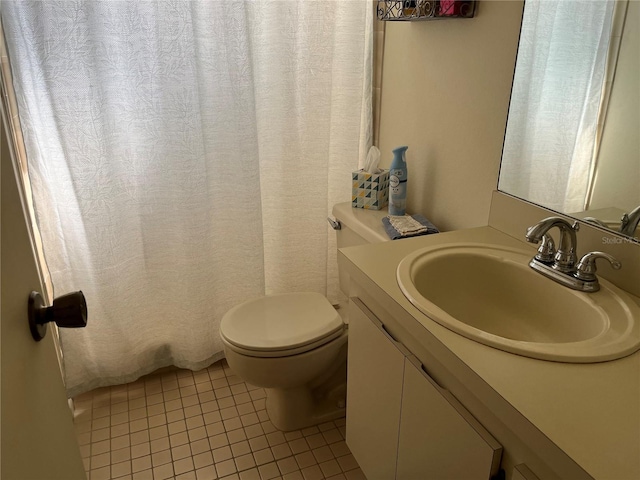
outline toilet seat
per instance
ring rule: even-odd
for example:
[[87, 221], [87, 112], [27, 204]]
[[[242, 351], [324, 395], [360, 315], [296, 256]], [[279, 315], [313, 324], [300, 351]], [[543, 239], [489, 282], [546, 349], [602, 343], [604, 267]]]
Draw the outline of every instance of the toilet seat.
[[242, 355], [261, 358], [281, 358], [306, 353], [312, 350], [325, 345], [330, 342], [347, 334], [345, 328], [344, 328], [327, 337], [324, 337], [315, 342], [291, 349], [267, 350], [253, 350], [240, 347], [229, 342], [223, 337], [223, 340], [228, 348]]
[[344, 333], [344, 325], [340, 316], [327, 299], [318, 293], [305, 292], [288, 294], [270, 295], [246, 302], [231, 309], [222, 319], [220, 329], [221, 337], [229, 347], [241, 354], [260, 357], [278, 357], [294, 355], [314, 349], [335, 339]]

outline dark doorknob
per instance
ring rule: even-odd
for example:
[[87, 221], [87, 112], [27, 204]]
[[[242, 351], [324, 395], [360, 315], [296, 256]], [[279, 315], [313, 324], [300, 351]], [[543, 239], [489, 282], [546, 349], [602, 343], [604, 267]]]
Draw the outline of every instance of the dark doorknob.
[[34, 291], [30, 294], [28, 307], [29, 325], [33, 337], [36, 341], [40, 341], [45, 336], [47, 329], [47, 323], [54, 321], [58, 327], [69, 328], [81, 328], [87, 326], [87, 307], [85, 297], [81, 291], [71, 293], [58, 297], [53, 301], [53, 305], [49, 307], [45, 306], [42, 296], [38, 292]]

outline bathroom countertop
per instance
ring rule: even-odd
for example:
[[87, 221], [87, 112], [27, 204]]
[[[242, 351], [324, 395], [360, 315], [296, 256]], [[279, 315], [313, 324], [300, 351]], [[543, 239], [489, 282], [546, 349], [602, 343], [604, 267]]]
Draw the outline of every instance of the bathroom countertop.
[[[408, 331], [426, 330], [478, 376], [589, 475], [595, 479], [636, 480], [640, 478], [640, 351], [615, 361], [586, 364], [561, 363], [534, 359], [505, 352], [476, 342], [447, 329], [423, 314], [406, 299], [396, 282], [396, 268], [401, 259], [417, 249], [452, 242], [488, 243], [527, 249], [527, 245], [489, 226], [370, 245], [341, 249], [340, 254], [356, 283], [358, 273], [371, 280], [370, 288], [383, 290], [370, 292], [378, 298], [386, 294], [382, 301], [394, 308], [401, 307], [414, 321]], [[633, 297], [640, 305], [640, 298]]]

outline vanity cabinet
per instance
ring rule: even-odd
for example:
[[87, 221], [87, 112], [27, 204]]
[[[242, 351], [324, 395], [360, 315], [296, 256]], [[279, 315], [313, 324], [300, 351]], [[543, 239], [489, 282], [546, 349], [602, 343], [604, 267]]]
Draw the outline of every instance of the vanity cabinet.
[[368, 480], [431, 478], [446, 479], [488, 479], [498, 471], [502, 447], [448, 391], [443, 389], [430, 377], [416, 357], [403, 345], [395, 340], [380, 321], [359, 299], [352, 297], [349, 308], [350, 328], [349, 339], [346, 441]]

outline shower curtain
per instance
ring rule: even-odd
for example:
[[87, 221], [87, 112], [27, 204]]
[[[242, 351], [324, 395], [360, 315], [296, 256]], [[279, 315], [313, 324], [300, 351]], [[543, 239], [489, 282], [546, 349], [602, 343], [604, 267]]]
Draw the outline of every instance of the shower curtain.
[[527, 0], [525, 7], [505, 140], [499, 186], [501, 190], [561, 212], [579, 212], [584, 210], [589, 187], [589, 178], [592, 165], [610, 35], [614, 2], [607, 0], [580, 1], [576, 0], [563, 1]]
[[221, 316], [239, 302], [264, 294], [301, 291], [319, 291], [335, 301], [338, 292], [334, 234], [325, 219], [333, 203], [350, 200], [350, 173], [371, 144], [371, 84], [372, 8], [369, 0], [345, 1], [6, 1], [2, 1], [2, 18], [10, 54], [36, 212], [56, 295], [82, 289], [88, 301], [88, 326], [84, 329], [60, 329], [65, 377], [69, 397], [102, 385], [125, 383], [168, 364], [197, 370], [224, 356], [218, 332]]

